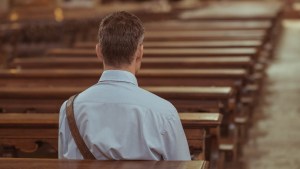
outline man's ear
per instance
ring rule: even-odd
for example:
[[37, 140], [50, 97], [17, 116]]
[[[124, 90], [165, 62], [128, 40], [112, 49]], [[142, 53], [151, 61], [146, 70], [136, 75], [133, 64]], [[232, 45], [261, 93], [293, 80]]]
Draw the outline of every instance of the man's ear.
[[135, 74], [137, 74], [141, 67], [142, 60], [143, 56], [143, 44], [141, 44], [138, 48], [136, 53], [135, 64]]
[[138, 49], [138, 55], [136, 59], [137, 61], [141, 61], [143, 56], [143, 44], [141, 44]]
[[96, 46], [95, 51], [96, 49], [97, 58], [101, 61], [103, 62], [103, 56], [101, 51], [101, 47], [99, 43], [97, 43]]

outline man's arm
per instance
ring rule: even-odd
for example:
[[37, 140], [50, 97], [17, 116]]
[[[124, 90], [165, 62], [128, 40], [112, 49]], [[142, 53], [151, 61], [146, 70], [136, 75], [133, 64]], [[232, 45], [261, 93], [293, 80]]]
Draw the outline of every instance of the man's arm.
[[187, 141], [181, 122], [178, 114], [176, 110], [177, 109], [175, 109], [171, 116], [164, 122], [164, 130], [162, 134], [163, 136], [163, 140], [164, 144], [165, 152], [163, 155], [164, 160], [191, 160], [191, 158]]
[[65, 135], [66, 135], [65, 132], [66, 132], [65, 130], [66, 120], [65, 122], [66, 118], [66, 111], [65, 113], [66, 107], [66, 102], [64, 102], [61, 107], [60, 109], [59, 118], [59, 124], [58, 141], [58, 157], [59, 159], [63, 159], [64, 147], [65, 146], [67, 145]]

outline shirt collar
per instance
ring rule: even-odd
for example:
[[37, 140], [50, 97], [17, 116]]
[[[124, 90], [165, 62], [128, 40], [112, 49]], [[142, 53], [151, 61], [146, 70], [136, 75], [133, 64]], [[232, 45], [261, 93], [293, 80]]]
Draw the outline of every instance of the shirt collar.
[[137, 80], [135, 76], [130, 72], [121, 70], [105, 70], [102, 74], [100, 78], [99, 82], [109, 81], [124, 82], [131, 83], [137, 86], [138, 86]]

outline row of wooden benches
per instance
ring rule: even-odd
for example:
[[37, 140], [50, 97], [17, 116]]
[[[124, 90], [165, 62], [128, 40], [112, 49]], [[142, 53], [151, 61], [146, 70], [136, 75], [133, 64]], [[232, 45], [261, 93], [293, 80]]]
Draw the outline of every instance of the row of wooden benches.
[[[224, 109], [224, 113], [231, 111], [227, 107], [228, 103], [233, 96], [234, 89], [230, 87], [193, 87], [189, 88], [185, 87], [159, 87], [153, 88], [153, 87], [147, 89], [170, 100], [173, 97], [180, 100], [176, 100], [172, 101], [178, 109], [198, 111], [208, 110], [213, 111], [213, 110], [217, 111]], [[17, 102], [21, 108], [25, 108], [27, 105], [34, 106], [36, 108], [27, 107], [26, 111], [41, 112], [47, 112], [46, 110], [38, 107], [38, 103], [41, 98], [43, 99], [48, 98], [47, 102], [43, 101], [45, 105], [41, 105], [41, 107], [51, 104], [50, 108], [52, 108], [56, 105], [56, 110], [58, 109], [62, 101], [71, 94], [81, 91], [83, 89], [69, 88], [71, 87], [63, 88], [52, 88], [44, 87], [45, 88], [35, 87], [30, 90], [24, 90], [24, 87], [12, 87], [15, 85], [10, 85], [10, 88], [3, 88], [2, 96], [4, 97], [3, 102], [7, 101], [6, 106], [10, 103], [12, 108], [16, 108]], [[165, 85], [179, 85], [183, 86], [188, 84], [192, 86], [198, 85], [195, 83], [204, 83], [201, 80], [201, 71], [204, 78], [211, 72], [211, 82], [208, 76], [207, 85], [218, 85], [213, 82], [213, 76], [218, 76], [218, 70], [211, 69], [205, 70], [180, 70], [176, 72], [166, 70], [161, 70], [162, 74], [159, 73], [159, 70], [149, 70], [148, 73], [149, 77], [147, 77], [147, 70], [144, 70], [146, 79], [149, 78], [147, 82], [156, 82], [158, 86], [162, 83], [159, 79], [165, 81]], [[35, 75], [33, 74], [40, 72], [41, 77], [36, 76], [39, 81], [43, 81], [43, 76], [46, 84], [51, 86], [49, 76], [46, 75], [47, 70], [34, 71], [31, 70], [31, 75], [27, 76], [22, 73], [30, 72], [30, 70], [24, 70], [16, 70], [15, 73], [10, 73], [11, 77], [15, 75], [15, 80], [20, 80], [10, 84], [16, 84], [18, 86], [26, 84], [25, 86], [30, 86], [30, 82], [38, 82], [32, 79]], [[229, 82], [233, 86], [240, 81], [240, 85], [242, 85], [241, 81], [246, 78], [247, 71], [240, 69], [229, 70], [229, 73], [233, 78], [236, 71], [239, 77], [239, 78], [231, 80], [226, 78], [222, 79], [215, 78], [215, 82], [219, 81], [221, 86], [229, 86]], [[52, 84], [58, 84], [59, 79], [56, 75], [60, 74], [54, 74], [55, 70], [49, 70], [47, 71], [53, 73], [54, 80]], [[50, 95], [54, 96], [56, 100], [61, 95], [63, 99], [54, 103], [49, 100]], [[90, 84], [97, 79], [97, 70], [94, 70], [94, 75], [90, 78]], [[59, 72], [66, 75], [65, 77], [71, 77], [66, 73], [69, 71], [63, 70], [56, 70]], [[219, 75], [226, 74], [225, 69], [219, 71]], [[184, 79], [190, 78], [191, 81], [195, 81], [194, 85]], [[143, 83], [139, 77], [143, 75], [143, 70], [141, 73], [138, 77], [139, 81]], [[24, 82], [21, 78], [21, 74], [25, 75]], [[221, 144], [219, 145], [226, 149], [226, 144]], [[70, 70], [69, 73], [75, 73], [76, 77], [76, 71]], [[33, 101], [27, 102], [30, 96]], [[86, 73], [93, 72], [93, 70], [87, 70]], [[83, 79], [79, 77], [78, 81], [82, 82]], [[73, 83], [70, 81], [64, 81], [68, 84]], [[181, 79], [178, 72], [182, 72]], [[223, 101], [219, 102], [222, 97], [224, 97]], [[13, 100], [8, 99], [11, 95]], [[34, 83], [31, 85], [38, 85], [38, 83]], [[165, 72], [165, 77], [161, 75]], [[154, 77], [158, 75], [158, 80]], [[198, 76], [199, 80], [194, 78]], [[146, 86], [149, 83], [144, 82]], [[16, 100], [17, 97], [22, 100]], [[177, 80], [178, 84], [174, 84]], [[13, 112], [19, 111], [15, 109]], [[10, 72], [14, 72], [11, 69]], [[226, 79], [228, 83], [226, 85]], [[38, 97], [35, 100], [34, 97]], [[25, 103], [22, 105], [19, 103]], [[7, 92], [7, 95], [4, 93]], [[7, 79], [9, 79], [7, 75]], [[169, 78], [169, 82], [167, 78]], [[3, 85], [5, 85], [4, 81]]]
[[[167, 87], [158, 87], [154, 88], [152, 87], [147, 89], [169, 100], [174, 103], [176, 107], [180, 110], [188, 110], [199, 111], [208, 110], [212, 111], [213, 109], [217, 111], [223, 109], [225, 114], [230, 112], [234, 110], [229, 109], [229, 101], [232, 99], [235, 88], [231, 87]], [[35, 105], [35, 110], [30, 110], [30, 107], [27, 111], [35, 111], [39, 112], [38, 105], [42, 107], [50, 104], [50, 108], [55, 107], [56, 111], [58, 109], [62, 101], [71, 94], [76, 93], [82, 90], [84, 88], [69, 88], [71, 87], [60, 88], [54, 87], [56, 88], [43, 87], [39, 87], [29, 88], [24, 91], [24, 87], [15, 87], [11, 86], [9, 87], [2, 88], [3, 90], [2, 96], [4, 97], [3, 102], [12, 107], [16, 108], [19, 104], [21, 108], [25, 108], [27, 104], [28, 105]], [[227, 114], [227, 120], [229, 124], [232, 124], [233, 122]], [[218, 144], [221, 148], [225, 149], [227, 148], [226, 144]], [[21, 85], [24, 84], [31, 85], [24, 81], [19, 83], [13, 83]], [[52, 97], [54, 97], [54, 101], [49, 100]], [[60, 96], [62, 99], [57, 101]], [[220, 102], [223, 96], [225, 98]], [[22, 69], [18, 71], [22, 73]], [[45, 74], [41, 76], [47, 77]], [[48, 98], [46, 102], [44, 98]], [[17, 98], [22, 99], [17, 101]], [[98, 78], [95, 75], [94, 78]], [[181, 78], [179, 81], [183, 81]], [[19, 103], [25, 103], [22, 105]], [[187, 134], [189, 140], [189, 134]], [[11, 97], [13, 99], [8, 99]], [[220, 103], [222, 104], [220, 108]], [[174, 101], [171, 99], [174, 98]], [[49, 80], [48, 78], [46, 82]], [[54, 84], [56, 83], [54, 80]], [[156, 83], [160, 83], [159, 81]], [[31, 100], [27, 99], [31, 98]], [[42, 103], [38, 102], [42, 101]], [[12, 111], [14, 112], [18, 110]]]

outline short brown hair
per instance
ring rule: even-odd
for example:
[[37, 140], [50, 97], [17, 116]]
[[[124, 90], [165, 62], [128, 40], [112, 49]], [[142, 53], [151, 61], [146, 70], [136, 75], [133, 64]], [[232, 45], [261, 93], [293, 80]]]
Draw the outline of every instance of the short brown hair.
[[136, 16], [124, 11], [116, 12], [111, 14], [107, 16], [101, 21], [98, 35], [99, 41], [100, 47], [101, 45], [101, 50], [105, 64], [112, 66], [119, 67], [125, 64], [131, 64], [133, 60], [133, 57], [137, 49], [139, 44], [142, 43], [144, 35], [144, 28], [140, 19]]

